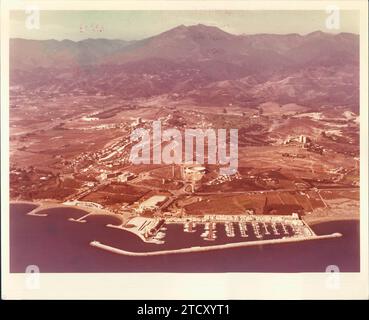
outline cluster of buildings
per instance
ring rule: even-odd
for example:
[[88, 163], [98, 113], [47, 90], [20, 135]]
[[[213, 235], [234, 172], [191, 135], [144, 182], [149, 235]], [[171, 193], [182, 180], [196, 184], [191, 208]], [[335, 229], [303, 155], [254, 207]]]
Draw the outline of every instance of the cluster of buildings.
[[97, 203], [93, 202], [86, 201], [70, 200], [71, 201], [67, 201], [63, 202], [64, 205], [73, 206], [78, 206], [86, 208], [95, 209], [103, 209], [103, 206]]
[[[297, 144], [301, 145], [302, 148], [307, 150], [308, 151], [317, 153], [322, 154], [324, 150], [322, 146], [312, 143], [311, 139], [305, 135], [300, 135], [298, 136], [288, 137], [288, 138], [284, 140], [283, 144], [285, 145], [292, 144]], [[298, 155], [294, 156], [290, 156], [293, 158], [302, 158], [302, 156]], [[287, 152], [286, 154], [283, 156], [287, 156]]]
[[287, 153], [282, 153], [283, 158], [284, 157], [295, 158], [305, 158], [307, 157], [303, 154]]
[[206, 168], [204, 166], [198, 165], [181, 165], [181, 176], [183, 180], [188, 181], [200, 181], [206, 172]]
[[308, 137], [304, 135], [298, 135], [300, 136], [296, 136], [290, 137], [290, 136], [286, 139], [284, 140], [283, 144], [287, 144], [296, 143], [302, 144], [304, 146], [306, 144], [311, 142], [311, 139]]
[[131, 124], [132, 127], [136, 127], [142, 124], [143, 122], [144, 124], [144, 122], [141, 117], [137, 117]]
[[114, 180], [118, 182], [127, 182], [132, 180], [136, 178], [138, 176], [128, 171], [107, 172], [105, 172], [107, 171], [103, 172], [97, 177], [97, 178], [100, 182], [108, 180]]
[[240, 175], [238, 171], [237, 172], [231, 175], [227, 174], [221, 174], [217, 177], [214, 179], [206, 183], [206, 185], [216, 185], [235, 180], [242, 179], [242, 176]]
[[80, 128], [84, 131], [94, 130], [95, 131], [103, 130], [116, 129], [121, 128], [124, 126], [120, 124], [101, 124], [99, 125], [86, 127]]

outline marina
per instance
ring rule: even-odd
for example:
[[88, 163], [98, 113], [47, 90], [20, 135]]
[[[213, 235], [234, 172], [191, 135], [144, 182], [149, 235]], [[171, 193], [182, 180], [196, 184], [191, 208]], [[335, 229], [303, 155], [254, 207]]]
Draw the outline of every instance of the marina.
[[185, 223], [184, 224], [184, 232], [186, 232], [191, 233], [196, 232], [195, 226], [196, 228], [196, 223], [192, 222], [187, 222]]
[[207, 241], [213, 241], [217, 239], [216, 232], [216, 224], [214, 223], [210, 223], [210, 222], [205, 224], [204, 231], [201, 235], [202, 238]]
[[289, 235], [289, 233], [287, 229], [286, 224], [285, 226], [282, 222], [281, 226], [282, 224], [283, 231], [285, 235]]
[[[140, 238], [143, 242], [161, 246], [165, 245], [167, 241], [174, 241], [167, 238], [173, 225], [177, 225], [181, 226], [182, 234], [188, 234], [194, 243], [202, 246], [241, 242], [270, 241], [271, 244], [274, 240], [281, 239], [298, 238], [305, 239], [316, 236], [312, 229], [296, 214], [288, 215], [213, 215], [160, 218], [153, 218], [136, 216], [123, 223], [117, 224], [106, 224], [107, 227], [131, 232]], [[86, 212], [77, 218], [71, 217], [67, 219], [72, 222], [86, 222], [89, 217], [99, 213]], [[47, 216], [40, 206], [27, 214], [32, 215]]]
[[247, 227], [245, 223], [239, 222], [238, 225], [239, 225], [239, 229], [241, 236], [241, 237], [246, 238], [248, 237], [247, 231]]
[[272, 227], [274, 235], [280, 235], [280, 233], [278, 231], [277, 227], [275, 223], [272, 223], [271, 227]]
[[[262, 216], [229, 216], [225, 217], [221, 220], [218, 216], [196, 217], [182, 219], [167, 219], [161, 228], [158, 236], [154, 236], [154, 240], [160, 240], [160, 244], [167, 240], [164, 233], [162, 231], [164, 227], [170, 229], [175, 225], [182, 225], [183, 232], [194, 236], [190, 237], [201, 246], [210, 245], [208, 242], [212, 243], [211, 245], [228, 243], [266, 241], [271, 243], [275, 240], [281, 239], [298, 238], [304, 239], [316, 236], [312, 229], [302, 220], [297, 215], [285, 216], [270, 216], [264, 215]], [[151, 240], [146, 239], [147, 243]]]
[[[167, 234], [173, 225], [180, 225], [182, 229], [183, 234], [189, 234], [194, 241], [201, 245], [208, 245], [223, 244], [241, 242], [270, 241], [271, 244], [274, 240], [282, 239], [297, 238], [306, 239], [316, 236], [312, 229], [296, 214], [290, 215], [232, 215], [224, 216], [220, 215], [208, 216], [194, 216], [182, 218], [178, 217], [164, 219], [160, 218], [136, 217], [132, 218], [125, 223], [117, 225], [108, 224], [107, 227], [128, 231], [138, 236], [144, 242], [159, 245], [164, 245], [167, 240]], [[78, 219], [69, 218], [69, 221], [84, 222], [89, 215], [87, 214]]]
[[[206, 241], [216, 241], [219, 231], [227, 242], [240, 241], [269, 240], [292, 237], [304, 237], [304, 232], [300, 230], [301, 228], [296, 227], [293, 223], [261, 222], [254, 221], [252, 222], [207, 222], [203, 223], [185, 222], [183, 225], [183, 232], [197, 234], [197, 230], [201, 231], [200, 237]], [[315, 236], [309, 229], [305, 233], [305, 235]], [[160, 239], [164, 239], [164, 237], [160, 237]]]
[[227, 222], [229, 223], [225, 223], [225, 231], [228, 237], [235, 237], [235, 233], [233, 225], [233, 223]]
[[266, 224], [264, 223], [266, 222], [263, 222], [264, 234], [266, 235], [270, 235], [270, 233]]
[[[359, 253], [353, 249], [357, 242], [358, 223], [354, 221], [332, 222], [314, 226], [314, 232], [317, 236], [292, 237], [285, 239], [283, 234], [273, 241], [268, 240], [268, 237], [278, 237], [271, 234], [259, 240], [254, 234], [251, 220], [259, 217], [247, 217], [247, 221], [233, 222], [236, 237], [227, 237], [223, 222], [216, 222], [216, 239], [208, 242], [200, 236], [205, 230], [205, 222], [195, 216], [196, 227], [194, 232], [184, 232], [184, 224], [170, 222], [163, 225], [158, 233], [165, 231], [165, 235], [160, 246], [156, 243], [144, 243], [137, 235], [121, 228], [108, 228], [107, 224], [119, 226], [119, 219], [113, 216], [99, 215], [92, 215], [85, 217], [86, 223], [77, 223], [67, 219], [72, 217], [77, 220], [87, 214], [74, 208], [51, 208], [39, 212], [46, 215], [41, 217], [25, 214], [34, 208], [28, 204], [11, 205], [11, 230], [22, 230], [22, 236], [17, 236], [12, 232], [11, 244], [16, 248], [11, 258], [11, 271], [23, 273], [31, 260], [45, 272], [216, 272], [309, 272], [323, 270], [330, 263], [340, 264], [342, 271], [359, 271]], [[294, 224], [295, 219], [285, 216], [289, 223], [284, 223], [291, 236], [293, 227], [296, 232], [302, 227]], [[239, 225], [246, 230], [248, 237], [243, 237]], [[283, 228], [279, 221], [276, 225], [282, 234]], [[48, 255], [43, 254], [44, 250], [34, 250], [34, 248], [43, 248], [48, 251]], [[103, 246], [88, 245], [94, 240]], [[267, 227], [272, 234], [271, 225], [265, 221]], [[61, 269], [59, 262], [61, 258], [64, 262]], [[344, 235], [340, 238], [335, 232], [339, 232]], [[53, 233], [48, 232], [53, 224]], [[267, 262], [273, 259], [273, 265]]]

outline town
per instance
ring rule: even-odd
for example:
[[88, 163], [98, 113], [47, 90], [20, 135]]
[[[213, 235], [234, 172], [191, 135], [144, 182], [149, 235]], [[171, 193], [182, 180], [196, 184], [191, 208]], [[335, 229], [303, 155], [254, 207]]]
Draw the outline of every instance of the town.
[[[205, 247], [239, 243], [252, 244], [261, 241], [299, 240], [320, 238], [309, 228], [308, 222], [339, 215], [350, 216], [354, 207], [343, 205], [345, 197], [357, 200], [359, 182], [357, 177], [359, 158], [356, 152], [351, 162], [342, 161], [354, 153], [354, 144], [346, 144], [348, 151], [342, 150], [342, 141], [327, 139], [329, 129], [314, 135], [306, 134], [298, 119], [303, 118], [304, 112], [298, 111], [288, 116], [289, 122], [295, 121], [301, 133], [284, 132], [283, 125], [286, 118], [264, 112], [260, 114], [251, 113], [248, 127], [259, 126], [255, 132], [249, 131], [245, 137], [245, 122], [237, 122], [231, 107], [226, 114], [216, 111], [210, 115], [191, 109], [177, 110], [172, 107], [148, 108], [127, 107], [121, 111], [115, 107], [101, 112], [86, 112], [53, 126], [49, 132], [35, 129], [31, 132], [12, 136], [12, 144], [17, 146], [12, 157], [11, 177], [11, 195], [14, 200], [28, 200], [80, 208], [92, 214], [110, 214], [119, 217], [121, 224], [107, 226], [133, 233], [145, 243], [165, 245], [168, 237], [166, 229], [172, 225], [181, 225], [183, 235], [188, 234], [197, 239], [199, 245]], [[225, 148], [219, 148], [210, 137], [221, 131], [207, 129], [224, 123], [225, 118], [228, 122], [223, 131], [235, 129], [229, 137], [229, 150], [233, 155], [226, 157]], [[173, 128], [184, 140], [174, 145], [165, 138], [166, 134], [155, 132], [154, 128], [173, 133]], [[167, 146], [172, 151], [183, 145], [189, 149], [179, 150], [180, 157], [162, 157]], [[262, 127], [271, 123], [280, 123], [273, 132], [263, 133]], [[34, 157], [33, 165], [21, 166], [23, 159], [16, 154], [27, 156], [28, 161]], [[132, 164], [132, 152], [147, 160]], [[134, 138], [137, 132], [146, 139], [134, 146]], [[252, 136], [260, 140], [257, 147], [247, 140]], [[38, 145], [38, 140], [49, 139], [49, 144]], [[350, 117], [347, 122], [352, 131], [355, 125]], [[82, 222], [86, 219], [82, 217], [71, 221]], [[310, 113], [305, 113], [306, 122], [311, 118]], [[90, 135], [102, 130], [104, 135]], [[46, 145], [48, 151], [41, 152], [36, 149], [42, 150]], [[45, 157], [45, 161], [39, 162], [40, 156]], [[315, 120], [318, 127], [322, 120]]]

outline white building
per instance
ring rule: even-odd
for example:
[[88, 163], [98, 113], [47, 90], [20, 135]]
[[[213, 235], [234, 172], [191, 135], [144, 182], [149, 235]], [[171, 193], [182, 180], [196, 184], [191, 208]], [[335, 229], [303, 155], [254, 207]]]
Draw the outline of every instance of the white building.
[[145, 211], [146, 210], [155, 210], [158, 206], [158, 204], [166, 200], [167, 198], [166, 196], [162, 195], [155, 195], [144, 201], [139, 205], [138, 211], [141, 212]]

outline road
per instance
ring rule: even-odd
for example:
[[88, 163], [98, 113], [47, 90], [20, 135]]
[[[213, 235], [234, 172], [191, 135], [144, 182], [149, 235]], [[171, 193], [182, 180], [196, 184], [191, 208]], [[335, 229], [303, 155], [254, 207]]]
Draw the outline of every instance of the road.
[[288, 189], [267, 190], [256, 190], [234, 191], [227, 191], [225, 192], [220, 190], [216, 192], [197, 192], [193, 194], [195, 195], [211, 195], [228, 194], [244, 194], [263, 193], [284, 192], [296, 192], [323, 191], [358, 191], [361, 189], [357, 187], [353, 187], [347, 188], [349, 187], [345, 188], [318, 188], [300, 189], [286, 188]]

